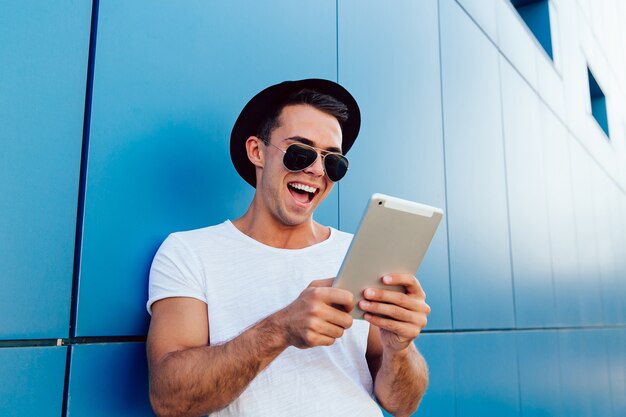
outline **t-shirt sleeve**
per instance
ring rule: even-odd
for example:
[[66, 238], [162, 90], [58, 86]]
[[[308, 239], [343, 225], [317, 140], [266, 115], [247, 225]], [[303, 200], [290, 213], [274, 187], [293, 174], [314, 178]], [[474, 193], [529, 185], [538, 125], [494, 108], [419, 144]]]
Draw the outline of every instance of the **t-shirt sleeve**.
[[148, 312], [152, 314], [151, 307], [154, 302], [168, 297], [191, 297], [207, 303], [202, 268], [194, 253], [185, 245], [183, 241], [174, 234], [170, 234], [161, 245], [154, 258], [150, 270], [149, 279], [148, 300], [146, 305]]

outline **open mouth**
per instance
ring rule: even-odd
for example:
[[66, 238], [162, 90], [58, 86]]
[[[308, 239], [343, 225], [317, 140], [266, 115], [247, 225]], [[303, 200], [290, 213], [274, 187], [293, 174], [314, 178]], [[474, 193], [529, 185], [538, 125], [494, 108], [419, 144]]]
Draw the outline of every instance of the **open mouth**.
[[311, 202], [315, 196], [319, 192], [319, 188], [312, 187], [301, 183], [296, 182], [288, 183], [288, 188], [293, 198], [298, 202], [302, 204], [307, 204]]

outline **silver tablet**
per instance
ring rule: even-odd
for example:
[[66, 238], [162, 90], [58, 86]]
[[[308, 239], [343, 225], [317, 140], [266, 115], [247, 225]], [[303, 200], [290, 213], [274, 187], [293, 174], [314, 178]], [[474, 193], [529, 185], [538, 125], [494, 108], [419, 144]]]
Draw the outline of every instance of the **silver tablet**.
[[404, 291], [404, 287], [392, 287], [384, 285], [381, 280], [384, 275], [392, 273], [403, 273], [416, 274], [443, 215], [441, 209], [381, 194], [374, 194], [371, 198], [336, 278], [333, 283], [333, 287], [349, 290], [354, 296], [356, 305], [351, 314], [353, 318], [362, 318], [364, 313], [358, 306], [358, 302], [363, 298], [363, 291], [367, 288], [380, 288]]

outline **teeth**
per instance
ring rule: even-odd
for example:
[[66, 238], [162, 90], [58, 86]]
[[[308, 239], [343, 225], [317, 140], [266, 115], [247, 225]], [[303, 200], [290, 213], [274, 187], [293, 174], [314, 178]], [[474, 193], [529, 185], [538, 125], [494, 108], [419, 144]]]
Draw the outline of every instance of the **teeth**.
[[305, 191], [309, 193], [314, 193], [318, 190], [316, 188], [308, 186], [303, 184], [297, 183], [290, 183], [289, 185], [294, 188], [297, 189]]

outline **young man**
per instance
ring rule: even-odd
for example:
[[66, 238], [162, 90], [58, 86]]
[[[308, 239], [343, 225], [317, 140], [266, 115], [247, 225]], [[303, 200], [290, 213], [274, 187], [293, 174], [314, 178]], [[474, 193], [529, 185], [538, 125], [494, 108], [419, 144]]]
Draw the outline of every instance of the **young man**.
[[359, 105], [343, 87], [328, 80], [310, 79], [273, 85], [256, 95], [243, 109], [231, 133], [231, 159], [239, 174], [257, 190], [247, 212], [238, 219], [207, 228], [172, 234], [165, 240], [154, 259], [150, 275], [150, 298], [147, 306], [152, 315], [147, 345], [150, 374], [150, 399], [157, 416], [198, 416], [212, 413], [219, 416], [381, 416], [374, 396], [385, 409], [397, 416], [408, 416], [416, 409], [427, 384], [428, 374], [425, 362], [412, 343], [426, 324], [430, 309], [416, 277], [397, 273], [383, 278], [384, 284], [405, 286], [406, 293], [367, 288], [359, 306], [366, 312], [365, 320], [353, 320], [348, 313], [355, 306], [351, 293], [331, 287], [333, 276], [337, 273], [352, 236], [313, 221], [313, 212], [347, 171], [346, 154], [356, 139], [360, 125]]

